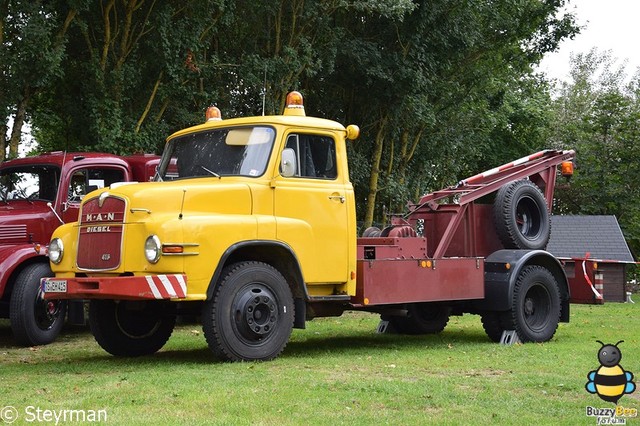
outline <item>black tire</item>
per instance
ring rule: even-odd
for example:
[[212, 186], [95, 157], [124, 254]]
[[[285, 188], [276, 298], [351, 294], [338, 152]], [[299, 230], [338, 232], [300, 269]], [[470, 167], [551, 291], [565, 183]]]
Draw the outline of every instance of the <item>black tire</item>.
[[39, 279], [54, 276], [48, 264], [44, 263], [37, 263], [26, 266], [18, 275], [11, 295], [10, 312], [10, 323], [14, 337], [19, 344], [27, 346], [45, 345], [54, 341], [60, 333], [64, 325], [67, 309], [67, 302], [62, 300], [44, 300]]
[[[483, 327], [487, 335], [492, 341], [497, 343], [501, 341], [502, 335], [505, 330], [509, 329], [509, 324], [510, 315], [505, 322], [505, 312], [486, 312], [481, 314], [481, 319]], [[511, 314], [508, 311], [507, 314]]]
[[233, 361], [261, 361], [274, 359], [281, 353], [287, 344], [293, 328], [294, 314], [294, 304], [291, 291], [283, 275], [270, 265], [260, 262], [242, 262], [228, 266], [223, 272], [221, 281], [215, 290], [213, 298], [205, 302], [202, 313], [203, 329], [209, 347], [214, 354], [224, 360]]
[[521, 342], [545, 342], [552, 338], [558, 326], [561, 310], [561, 303], [558, 285], [554, 277], [546, 268], [539, 266], [527, 266], [521, 271], [515, 284], [512, 299], [512, 306], [510, 314], [509, 329], [515, 330]]
[[499, 237], [505, 248], [510, 249], [544, 249], [549, 241], [551, 226], [550, 217], [545, 198], [539, 188], [529, 180], [520, 180], [503, 186], [497, 193], [493, 208], [494, 223]]
[[451, 310], [448, 306], [430, 303], [412, 303], [406, 305], [407, 313], [407, 317], [399, 316], [390, 316], [388, 319], [392, 329], [401, 334], [419, 335], [428, 334], [436, 334], [442, 332], [448, 323]]
[[104, 350], [115, 356], [134, 357], [153, 354], [162, 348], [172, 334], [176, 322], [175, 303], [160, 301], [134, 302], [107, 300], [91, 300], [89, 307], [89, 324], [95, 339]]

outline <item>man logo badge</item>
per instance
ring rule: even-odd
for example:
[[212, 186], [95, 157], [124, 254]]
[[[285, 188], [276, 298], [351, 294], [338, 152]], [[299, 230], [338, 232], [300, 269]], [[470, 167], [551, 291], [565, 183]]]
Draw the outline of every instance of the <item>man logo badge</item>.
[[104, 261], [109, 261], [111, 256], [110, 255], [109, 253], [106, 253], [102, 255], [101, 259]]

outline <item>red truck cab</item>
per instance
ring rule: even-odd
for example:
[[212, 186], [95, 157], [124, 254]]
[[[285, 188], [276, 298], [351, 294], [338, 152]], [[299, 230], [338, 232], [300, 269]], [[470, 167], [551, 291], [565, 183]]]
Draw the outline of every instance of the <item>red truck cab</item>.
[[145, 154], [123, 157], [101, 153], [76, 153], [54, 152], [38, 156], [11, 160], [0, 163], [0, 317], [9, 318], [14, 336], [19, 343], [25, 345], [40, 345], [49, 343], [56, 338], [63, 326], [68, 307], [66, 302], [55, 300], [45, 300], [39, 288], [39, 278], [52, 275], [46, 253], [46, 247], [54, 230], [62, 223], [77, 221], [81, 199], [89, 192], [118, 182], [131, 181], [147, 181], [153, 178], [159, 157]]

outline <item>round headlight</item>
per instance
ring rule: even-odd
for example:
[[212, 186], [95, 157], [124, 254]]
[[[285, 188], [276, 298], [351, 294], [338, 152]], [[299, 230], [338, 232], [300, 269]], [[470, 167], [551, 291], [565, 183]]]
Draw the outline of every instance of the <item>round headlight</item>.
[[161, 243], [159, 238], [155, 235], [151, 235], [146, 239], [144, 248], [145, 254], [146, 259], [151, 263], [157, 263], [160, 258], [161, 252]]
[[62, 260], [64, 251], [63, 246], [62, 240], [58, 238], [54, 238], [49, 244], [48, 253], [49, 258], [51, 262], [55, 264], [59, 264]]

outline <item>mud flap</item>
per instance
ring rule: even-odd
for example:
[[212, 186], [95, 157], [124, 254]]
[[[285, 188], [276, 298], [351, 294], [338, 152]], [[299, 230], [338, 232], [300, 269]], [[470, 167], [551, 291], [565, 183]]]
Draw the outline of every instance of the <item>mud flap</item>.
[[84, 301], [80, 300], [73, 300], [68, 302], [67, 320], [69, 324], [73, 325], [82, 326], [86, 325], [85, 308]]

